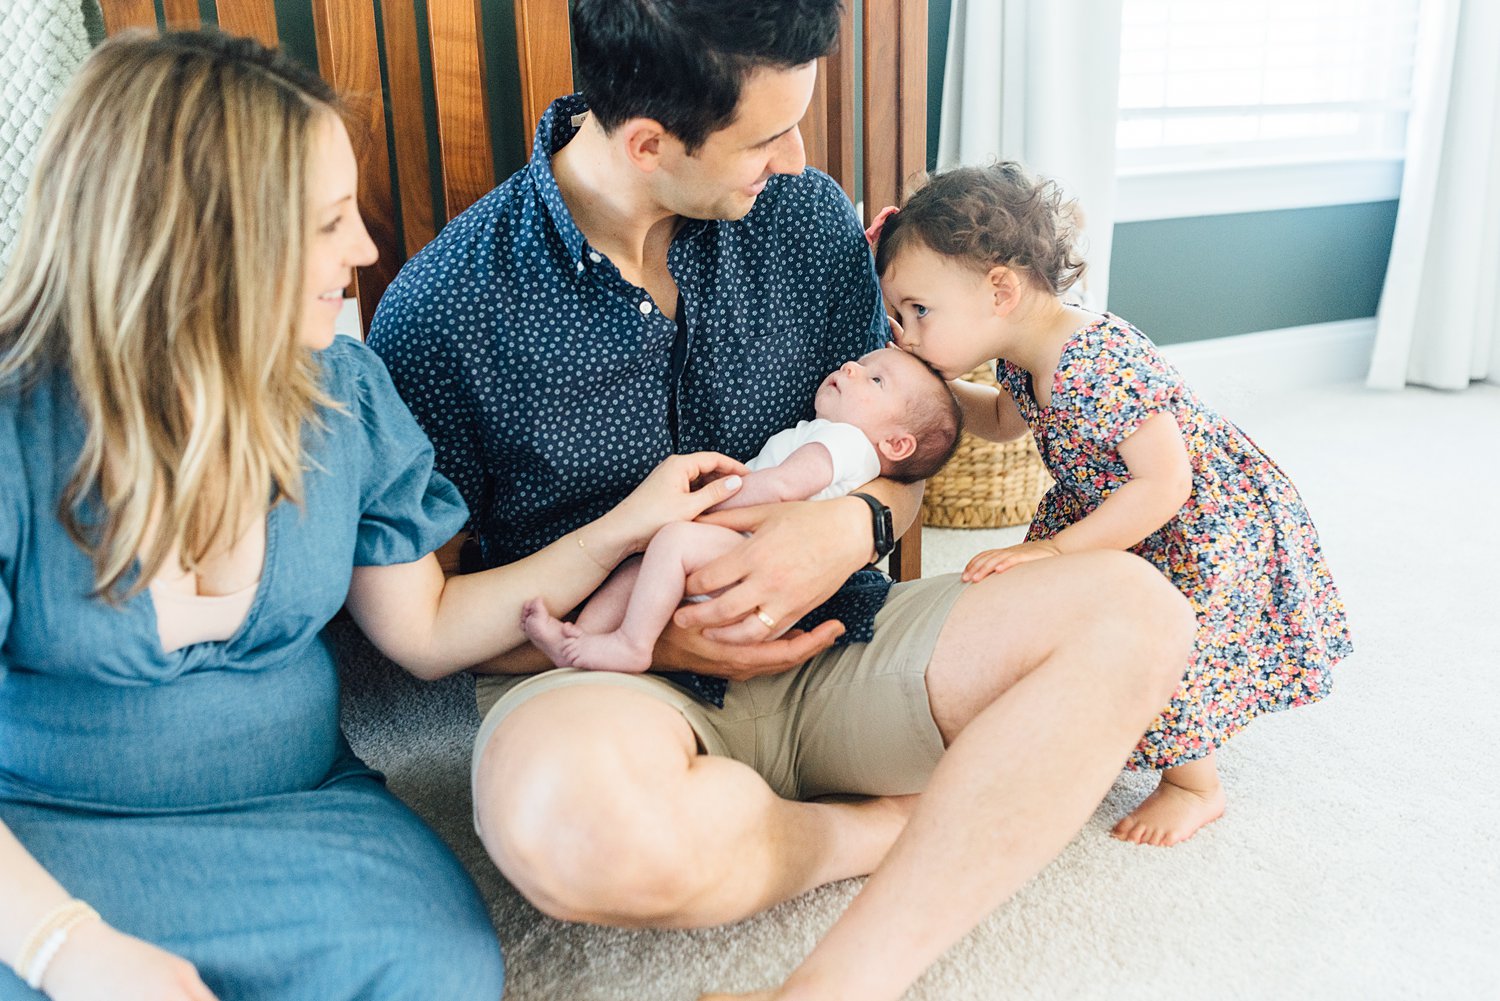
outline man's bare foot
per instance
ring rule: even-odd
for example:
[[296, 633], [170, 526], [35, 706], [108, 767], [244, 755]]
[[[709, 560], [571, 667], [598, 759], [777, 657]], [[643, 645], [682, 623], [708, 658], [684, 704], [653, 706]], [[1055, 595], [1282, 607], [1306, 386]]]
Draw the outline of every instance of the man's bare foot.
[[1158, 788], [1133, 811], [1117, 823], [1111, 833], [1115, 838], [1132, 843], [1168, 847], [1186, 840], [1203, 827], [1221, 817], [1225, 810], [1226, 798], [1213, 758], [1209, 757], [1183, 766], [1164, 770]]
[[581, 633], [563, 640], [562, 651], [570, 666], [582, 669], [635, 673], [641, 673], [649, 669], [653, 650], [650, 645], [637, 645], [620, 630], [608, 633], [592, 634]]
[[535, 598], [526, 602], [522, 609], [521, 628], [528, 639], [556, 665], [560, 667], [575, 666], [565, 657], [565, 642], [581, 633], [575, 624], [562, 621], [551, 615], [540, 598]]

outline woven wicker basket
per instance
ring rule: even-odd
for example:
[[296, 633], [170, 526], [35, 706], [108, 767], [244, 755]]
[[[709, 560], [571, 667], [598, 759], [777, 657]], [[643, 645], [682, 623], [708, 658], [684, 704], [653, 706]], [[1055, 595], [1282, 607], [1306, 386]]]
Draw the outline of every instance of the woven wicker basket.
[[[998, 528], [1030, 522], [1043, 495], [1052, 484], [1030, 433], [1016, 441], [1004, 443], [987, 442], [966, 432], [954, 457], [939, 473], [928, 480], [923, 505], [923, 525], [951, 528]], [[967, 375], [967, 381], [990, 386], [997, 385], [993, 369], [985, 364]]]

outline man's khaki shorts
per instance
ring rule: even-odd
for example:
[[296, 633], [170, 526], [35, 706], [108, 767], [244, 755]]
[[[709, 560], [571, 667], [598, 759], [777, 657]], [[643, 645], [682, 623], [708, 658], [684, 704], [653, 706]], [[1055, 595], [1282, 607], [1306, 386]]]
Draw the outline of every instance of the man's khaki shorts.
[[939, 631], [964, 587], [957, 574], [895, 584], [876, 620], [872, 642], [833, 648], [786, 672], [729, 684], [723, 709], [707, 705], [658, 675], [558, 669], [526, 676], [477, 675], [476, 693], [483, 722], [474, 743], [472, 767], [475, 776], [486, 743], [510, 712], [537, 695], [571, 685], [613, 685], [641, 692], [676, 707], [692, 728], [704, 753], [729, 757], [753, 767], [780, 797], [803, 800], [830, 794], [895, 795], [922, 791], [945, 747], [932, 717], [924, 677]]

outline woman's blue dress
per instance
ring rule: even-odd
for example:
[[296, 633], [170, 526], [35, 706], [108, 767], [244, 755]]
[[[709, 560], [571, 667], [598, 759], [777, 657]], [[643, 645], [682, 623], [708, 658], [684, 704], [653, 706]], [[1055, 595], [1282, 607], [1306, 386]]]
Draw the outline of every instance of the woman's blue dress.
[[[278, 502], [268, 513], [264, 572], [246, 621], [231, 639], [162, 652], [149, 591], [116, 608], [91, 596], [92, 564], [59, 523], [58, 503], [86, 434], [69, 375], [56, 369], [25, 390], [0, 390], [0, 820], [68, 891], [92, 904], [113, 926], [190, 959], [220, 999], [424, 999], [498, 1001], [503, 978], [499, 946], [475, 887], [450, 851], [350, 750], [339, 731], [336, 667], [321, 632], [345, 600], [353, 566], [407, 563], [434, 550], [461, 528], [467, 515], [456, 489], [432, 469], [432, 449], [392, 387], [382, 362], [361, 343], [342, 337], [317, 356], [328, 393], [345, 408], [322, 412], [323, 428], [308, 428], [304, 508]], [[40, 997], [0, 965], [0, 999]]]

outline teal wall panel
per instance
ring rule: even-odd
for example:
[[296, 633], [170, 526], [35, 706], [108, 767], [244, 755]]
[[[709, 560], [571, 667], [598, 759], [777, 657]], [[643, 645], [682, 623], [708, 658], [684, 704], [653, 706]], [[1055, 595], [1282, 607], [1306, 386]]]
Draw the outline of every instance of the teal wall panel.
[[947, 46], [950, 30], [952, 0], [929, 0], [928, 16], [929, 36], [927, 97], [927, 147], [928, 169], [935, 170], [938, 150], [940, 120]]
[[1397, 202], [1385, 201], [1302, 209], [1128, 223], [1115, 226], [1110, 275], [1109, 308], [1134, 323], [1159, 343], [1174, 343], [1375, 315], [1394, 231]]

